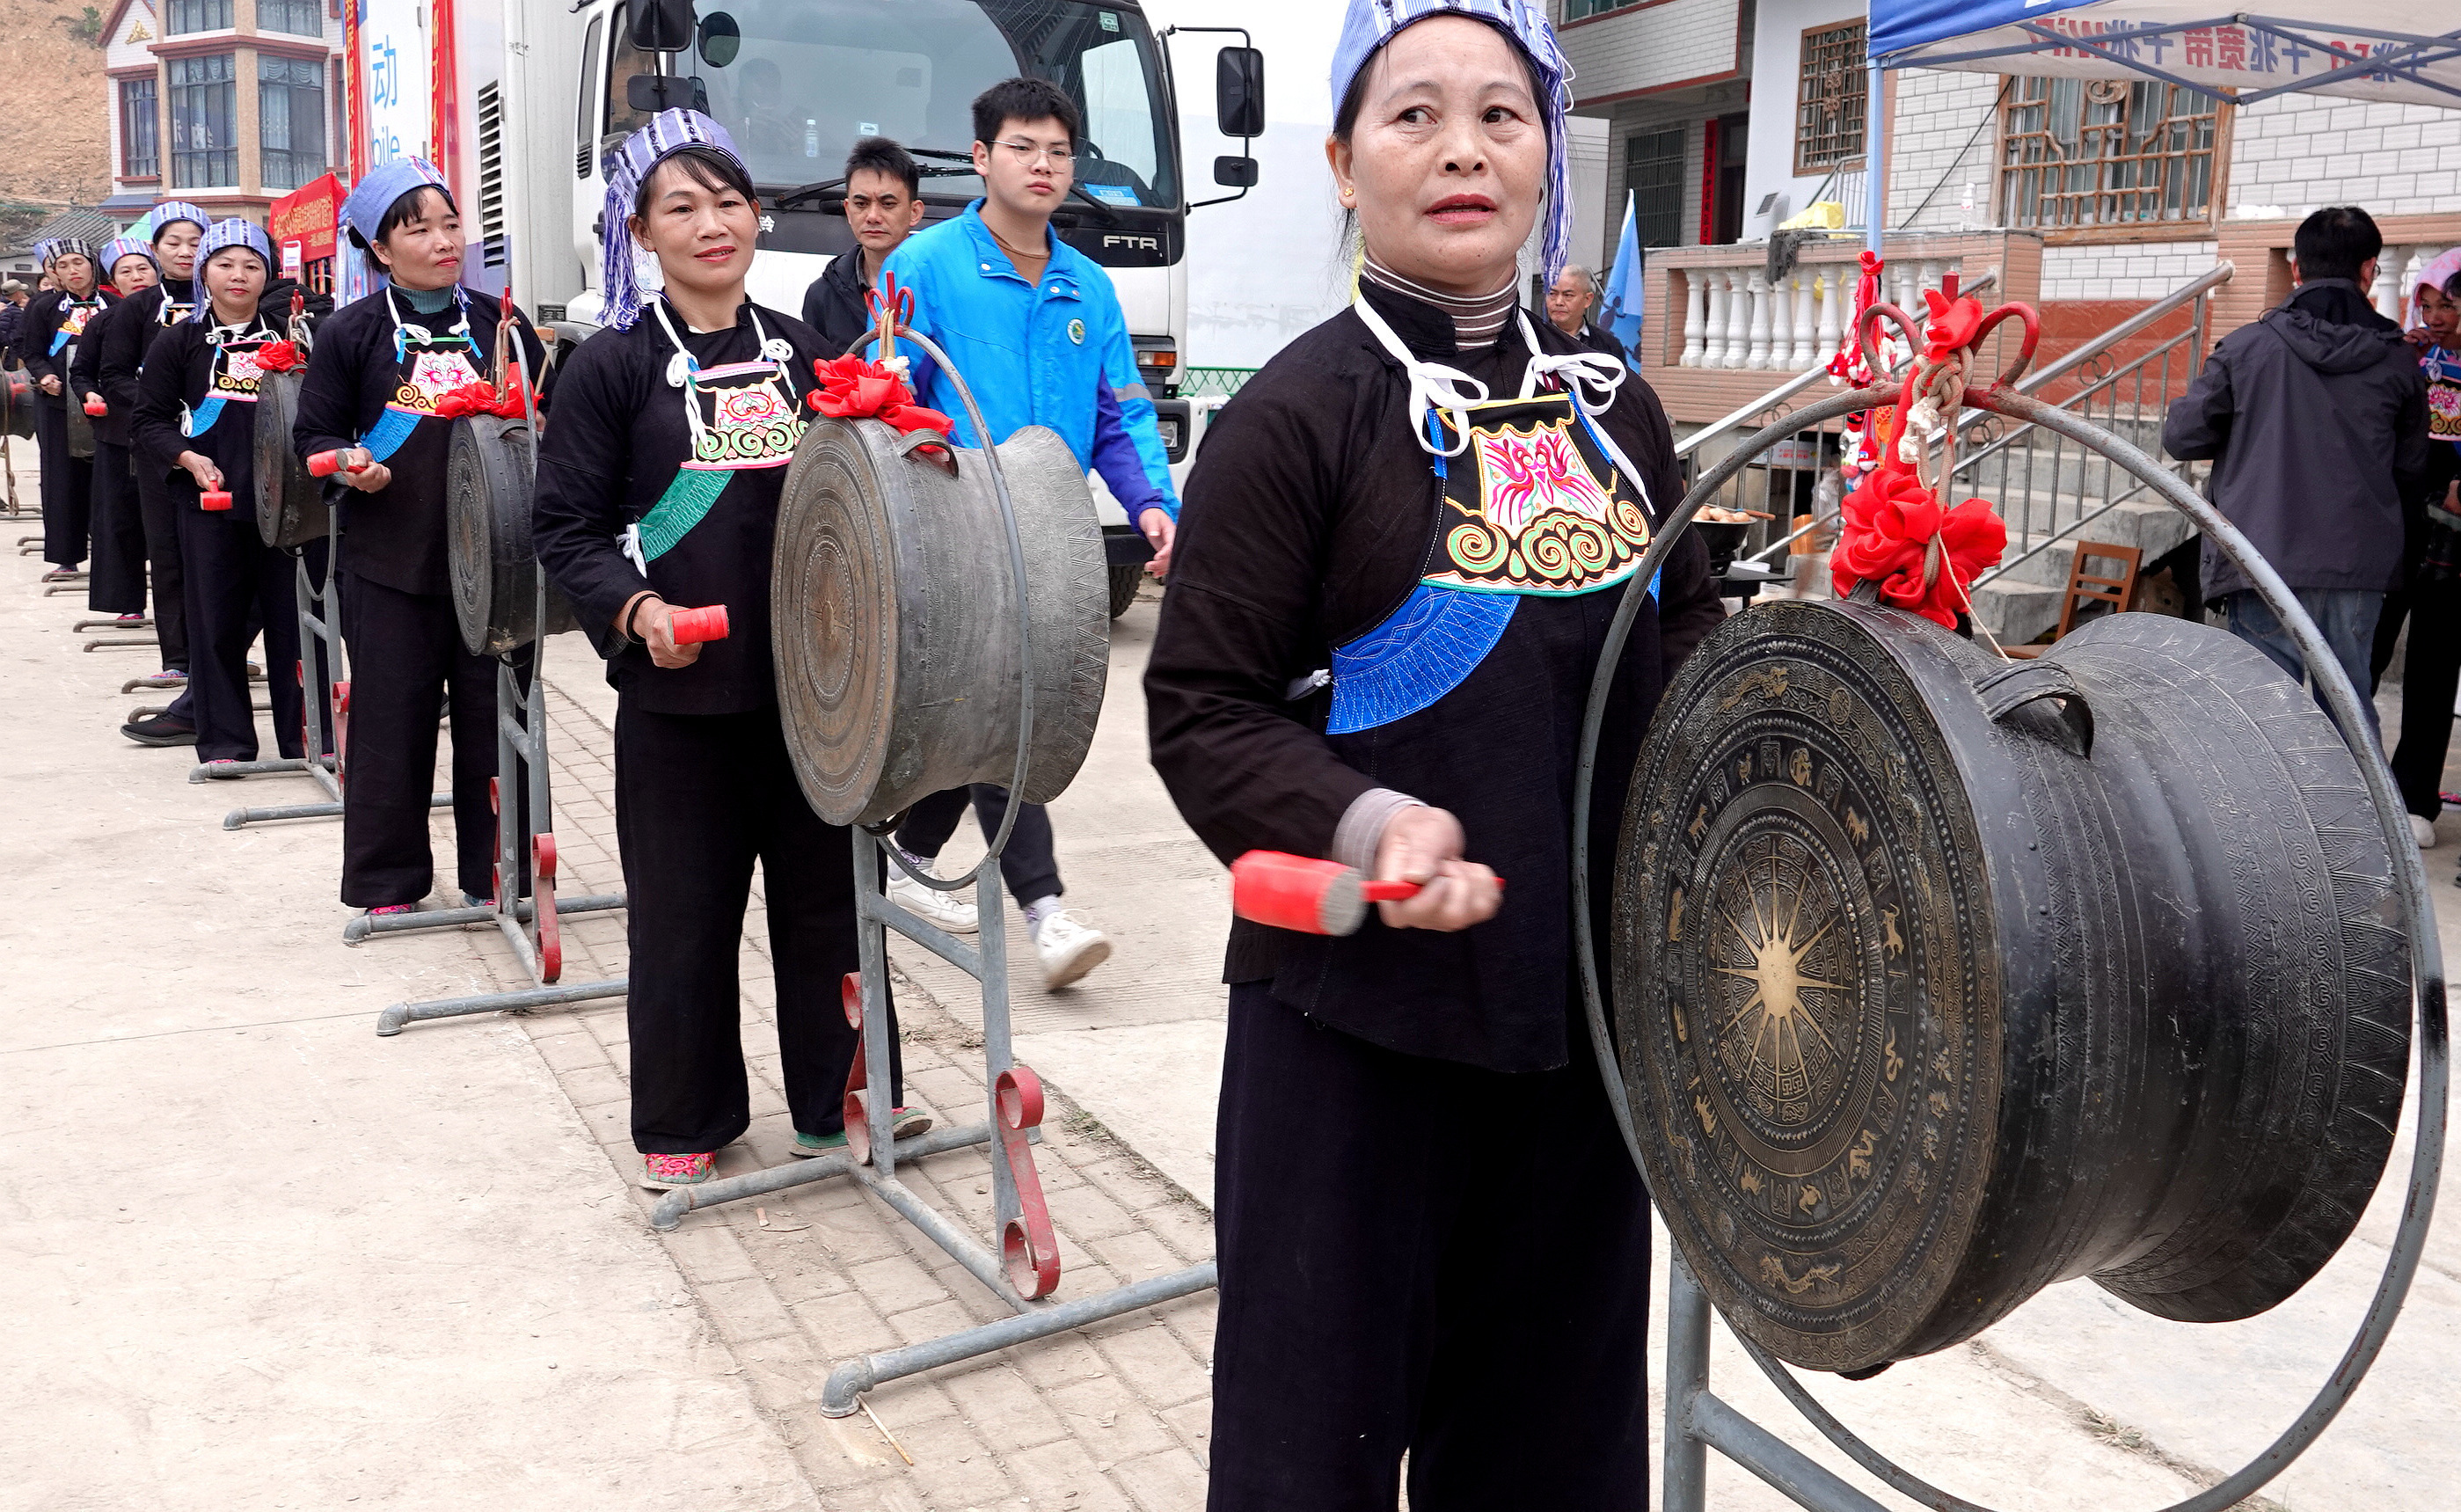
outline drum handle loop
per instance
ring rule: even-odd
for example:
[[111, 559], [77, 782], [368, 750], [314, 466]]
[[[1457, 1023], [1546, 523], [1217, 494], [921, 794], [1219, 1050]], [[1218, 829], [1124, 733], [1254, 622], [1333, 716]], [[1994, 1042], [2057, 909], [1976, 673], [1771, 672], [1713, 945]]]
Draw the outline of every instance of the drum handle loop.
[[924, 430], [904, 434], [895, 444], [896, 455], [905, 459], [912, 459], [919, 451], [928, 454], [921, 459], [945, 470], [952, 479], [960, 475], [954, 450], [938, 432]]
[[2095, 733], [2095, 719], [2088, 702], [2068, 667], [2048, 659], [2021, 663], [1986, 677], [1975, 687], [1986, 713], [1995, 723], [2005, 724], [2018, 710], [2044, 699], [2058, 700], [2064, 749], [2082, 759], [2090, 759]]

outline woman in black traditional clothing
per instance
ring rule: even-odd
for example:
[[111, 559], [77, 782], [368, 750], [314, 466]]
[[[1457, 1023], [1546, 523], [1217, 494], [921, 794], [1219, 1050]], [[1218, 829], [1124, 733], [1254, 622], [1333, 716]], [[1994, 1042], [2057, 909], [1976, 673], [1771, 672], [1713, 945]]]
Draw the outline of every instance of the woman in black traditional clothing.
[[[353, 666], [340, 900], [377, 915], [409, 912], [435, 884], [428, 818], [436, 770], [439, 700], [449, 703], [458, 884], [465, 905], [483, 905], [495, 895], [496, 821], [488, 792], [496, 771], [496, 660], [468, 650], [460, 639], [445, 556], [448, 419], [435, 414], [439, 398], [489, 372], [503, 310], [496, 297], [460, 286], [465, 242], [458, 209], [434, 165], [410, 158], [374, 169], [353, 190], [341, 210], [353, 242], [386, 279], [385, 287], [337, 311], [318, 331], [302, 389], [292, 439], [301, 457], [344, 453], [340, 616]], [[524, 372], [536, 377], [544, 350], [525, 324], [519, 329]]]
[[[97, 391], [113, 410], [133, 415], [144, 358], [164, 331], [187, 318], [197, 306], [194, 276], [198, 246], [211, 220], [202, 208], [185, 202], [164, 201], [148, 215], [146, 235], [160, 276], [155, 286], [127, 296], [125, 315], [109, 322], [98, 335]], [[135, 468], [138, 505], [142, 520], [157, 633], [162, 654], [161, 670], [146, 681], [158, 687], [182, 687], [189, 665], [183, 564], [180, 548], [179, 511], [167, 479], [149, 467]], [[196, 742], [191, 697], [183, 691], [163, 713], [123, 725], [121, 734], [142, 745], [185, 746]]]
[[142, 621], [146, 599], [146, 556], [144, 527], [130, 462], [129, 406], [111, 406], [100, 391], [99, 363], [111, 329], [129, 309], [131, 297], [159, 283], [159, 271], [150, 247], [142, 241], [121, 236], [105, 246], [101, 263], [119, 300], [96, 316], [75, 347], [69, 389], [90, 419], [96, 442], [90, 528], [93, 564], [89, 584], [89, 609], [116, 615], [123, 623]]
[[[1214, 1510], [1393, 1507], [1406, 1454], [1412, 1507], [1585, 1511], [1644, 1504], [1649, 1220], [1645, 1193], [1614, 1121], [1581, 1018], [1572, 928], [1571, 799], [1586, 695], [1623, 587], [1681, 488], [1665, 415], [1644, 384], [1517, 308], [1517, 252], [1545, 210], [1545, 274], [1564, 263], [1570, 228], [1563, 63], [1541, 12], [1522, 0], [1356, 1], [1335, 60], [1332, 166], [1365, 249], [1358, 303], [1283, 350], [1219, 415], [1194, 474], [1145, 686], [1154, 762], [1186, 819], [1223, 860], [1258, 848], [1329, 858], [1423, 888], [1341, 939], [1233, 924], [1215, 1186], [1221, 1305], [1215, 1351], [1210, 1502]], [[1665, 678], [1723, 614], [1696, 540], [1671, 556], [1617, 668], [1600, 756], [1593, 854], [1604, 881], [1622, 786]]]
[[95, 248], [79, 239], [64, 238], [44, 243], [35, 250], [52, 287], [31, 301], [21, 322], [16, 344], [19, 357], [34, 385], [44, 532], [43, 555], [54, 566], [42, 578], [47, 583], [73, 580], [87, 559], [95, 443], [81, 401], [71, 391], [71, 371], [82, 333], [118, 296], [101, 287]]
[[[254, 441], [261, 353], [285, 339], [282, 328], [264, 312], [272, 252], [263, 229], [234, 217], [209, 226], [202, 244], [198, 277], [205, 296], [194, 317], [171, 329], [149, 351], [132, 428], [137, 465], [163, 479], [180, 510], [186, 618], [194, 635], [190, 679], [199, 760], [212, 777], [258, 756], [258, 738], [247, 677], [247, 650], [262, 626], [268, 667], [287, 671], [299, 660], [298, 627], [292, 608], [290, 558], [259, 536], [253, 507]], [[275, 675], [267, 678], [277, 748], [286, 758], [303, 756], [303, 692], [296, 676]]]
[[[825, 344], [800, 319], [750, 303], [744, 290], [759, 231], [758, 198], [726, 132], [697, 112], [663, 111], [608, 157], [602, 331], [566, 361], [538, 468], [533, 534], [540, 558], [605, 657], [619, 699], [614, 735], [617, 826], [628, 896], [632, 1130], [649, 1188], [708, 1181], [716, 1151], [746, 1132], [750, 1115], [740, 1039], [737, 961], [755, 859], [762, 868], [783, 1081], [801, 1157], [845, 1148], [843, 1095], [857, 1041], [840, 1008], [840, 981], [859, 967], [850, 832], [821, 820], [802, 794], [784, 740], [772, 669], [769, 594], [778, 507], [788, 462], [807, 423], [809, 380]], [[723, 604], [731, 628], [720, 641], [677, 645], [675, 611]], [[925, 1131], [930, 1118], [898, 1107], [892, 1125], [900, 1138]], [[637, 261], [654, 258], [663, 291], [644, 295]], [[903, 1099], [892, 1028], [891, 1103]]]

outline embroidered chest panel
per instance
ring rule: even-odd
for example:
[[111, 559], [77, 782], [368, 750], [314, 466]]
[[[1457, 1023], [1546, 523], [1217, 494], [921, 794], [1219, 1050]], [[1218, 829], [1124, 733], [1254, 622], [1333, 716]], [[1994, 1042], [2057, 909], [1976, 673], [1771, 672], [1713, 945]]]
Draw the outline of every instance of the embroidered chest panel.
[[1570, 595], [1592, 592], [1622, 581], [1635, 570], [1651, 539], [1650, 522], [1634, 487], [1605, 457], [1567, 400], [1558, 397], [1487, 405], [1475, 410], [1466, 448], [1446, 466], [1442, 516], [1423, 583], [1436, 586], [1511, 594]]
[[685, 395], [690, 411], [693, 451], [684, 467], [699, 470], [735, 470], [783, 466], [789, 462], [807, 424], [777, 364], [760, 361], [712, 368], [696, 373]]

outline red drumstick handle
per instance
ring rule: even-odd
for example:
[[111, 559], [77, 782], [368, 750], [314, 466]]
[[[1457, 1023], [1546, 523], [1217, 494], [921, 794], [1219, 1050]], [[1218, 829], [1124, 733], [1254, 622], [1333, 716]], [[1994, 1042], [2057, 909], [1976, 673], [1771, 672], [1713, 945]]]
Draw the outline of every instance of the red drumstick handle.
[[1422, 890], [1421, 884], [1404, 881], [1362, 883], [1360, 890], [1363, 901], [1373, 903], [1403, 901], [1413, 898]]
[[338, 471], [363, 472], [366, 464], [346, 464], [344, 460], [345, 452], [341, 448], [310, 455], [307, 460], [307, 468], [311, 476], [319, 478], [329, 477]]
[[200, 497], [201, 508], [210, 512], [227, 511], [232, 508], [232, 495], [226, 491], [202, 491]]
[[696, 644], [727, 638], [729, 631], [727, 606], [717, 605], [701, 607], [673, 609], [671, 617], [673, 638], [676, 645]]
[[91, 416], [100, 417], [108, 414], [108, 404], [100, 399], [90, 399], [84, 403], [84, 413]]

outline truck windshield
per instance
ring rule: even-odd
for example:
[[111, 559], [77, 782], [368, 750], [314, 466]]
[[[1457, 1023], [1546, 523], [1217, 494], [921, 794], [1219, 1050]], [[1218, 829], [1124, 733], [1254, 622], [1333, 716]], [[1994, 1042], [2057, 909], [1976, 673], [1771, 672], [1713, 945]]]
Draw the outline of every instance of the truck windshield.
[[[886, 135], [910, 149], [968, 155], [974, 138], [970, 103], [982, 90], [1006, 77], [1028, 74], [1059, 83], [1081, 105], [1085, 128], [1075, 177], [1090, 195], [1111, 204], [1173, 207], [1180, 202], [1171, 129], [1152, 37], [1137, 9], [1071, 0], [701, 0], [699, 46], [675, 65], [704, 81], [710, 114], [729, 130], [764, 190], [837, 179], [854, 140]], [[651, 58], [620, 48], [609, 72], [609, 131], [629, 133], [647, 118], [626, 105], [626, 79], [653, 70]], [[924, 193], [970, 199], [982, 191], [968, 164], [921, 155]]]

